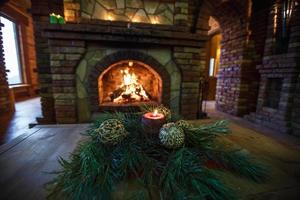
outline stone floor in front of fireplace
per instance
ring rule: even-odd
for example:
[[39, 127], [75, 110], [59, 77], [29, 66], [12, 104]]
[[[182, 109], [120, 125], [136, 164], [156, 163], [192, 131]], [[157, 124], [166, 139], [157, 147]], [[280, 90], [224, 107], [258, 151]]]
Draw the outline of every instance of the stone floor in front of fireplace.
[[[20, 199], [24, 200], [29, 199], [45, 199], [46, 193], [43, 188], [43, 184], [52, 179], [53, 175], [47, 173], [60, 168], [56, 159], [60, 156], [67, 158], [79, 142], [86, 139], [80, 134], [88, 128], [88, 124], [72, 125], [51, 125], [37, 126], [25, 134], [0, 147], [0, 178], [0, 186], [1, 190], [0, 195], [0, 199], [5, 199], [16, 200]], [[230, 127], [233, 133], [225, 139], [232, 141], [236, 145], [250, 152], [261, 161], [270, 166], [270, 179], [268, 183], [259, 185], [245, 180], [235, 176], [228, 176], [224, 178], [224, 181], [234, 188], [243, 199], [254, 200], [278, 200], [283, 199], [296, 200], [300, 199], [300, 139], [294, 138], [293, 140], [288, 136], [277, 137], [275, 132], [272, 136], [272, 132], [265, 129], [261, 129], [257, 126], [249, 123], [241, 119], [237, 119], [218, 112], [213, 109], [213, 102], [210, 102], [210, 106], [207, 110], [211, 118], [204, 120], [197, 120], [196, 123], [208, 123], [224, 117], [230, 121]]]

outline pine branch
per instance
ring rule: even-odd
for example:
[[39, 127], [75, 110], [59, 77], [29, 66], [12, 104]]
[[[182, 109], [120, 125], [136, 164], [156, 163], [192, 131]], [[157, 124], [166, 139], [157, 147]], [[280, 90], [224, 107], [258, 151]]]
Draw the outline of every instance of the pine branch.
[[202, 166], [196, 153], [187, 148], [182, 148], [171, 155], [168, 162], [166, 167], [161, 177], [160, 186], [161, 186], [162, 194], [164, 198], [171, 197], [171, 199], [208, 199], [217, 200], [222, 199], [227, 200], [231, 200], [235, 199], [231, 190], [222, 184], [214, 175], [213, 171], [206, 168]]
[[[141, 189], [134, 192], [130, 199], [145, 199], [152, 198], [153, 188], [157, 188], [161, 195], [161, 199], [195, 199], [228, 200], [236, 199], [231, 190], [221, 183], [217, 178], [214, 171], [203, 166], [203, 164], [208, 158], [217, 162], [222, 165], [225, 169], [260, 182], [265, 173], [262, 167], [253, 163], [247, 156], [241, 155], [236, 152], [217, 148], [215, 138], [229, 133], [228, 124], [226, 121], [221, 121], [208, 125], [203, 125], [193, 128], [185, 130], [186, 138], [186, 146], [192, 146], [192, 148], [185, 147], [175, 150], [169, 150], [164, 148], [157, 140], [149, 139], [146, 136], [141, 125], [141, 113], [108, 113], [97, 120], [88, 131], [86, 135], [90, 136], [90, 140], [80, 145], [70, 158], [70, 162], [60, 157], [59, 162], [62, 167], [62, 171], [56, 172], [56, 178], [47, 185], [49, 192], [49, 199], [70, 199], [74, 200], [97, 199], [111, 199], [119, 183], [128, 181], [128, 176], [133, 176]], [[118, 119], [124, 124], [125, 128], [129, 133], [128, 137], [116, 145], [112, 146], [102, 144], [97, 139], [97, 132], [95, 131], [106, 119]]]
[[252, 158], [248, 155], [239, 150], [223, 150], [225, 149], [213, 150], [212, 149], [206, 151], [208, 157], [226, 169], [241, 176], [245, 177], [259, 183], [265, 182], [268, 177], [268, 173], [269, 169], [267, 167], [260, 163], [254, 162]]
[[213, 124], [202, 125], [197, 127], [190, 128], [186, 130], [185, 131], [187, 137], [187, 141], [191, 144], [197, 147], [202, 148], [208, 148], [213, 145], [215, 138], [224, 135], [229, 134], [230, 132], [228, 128], [228, 122], [223, 120], [217, 122]]

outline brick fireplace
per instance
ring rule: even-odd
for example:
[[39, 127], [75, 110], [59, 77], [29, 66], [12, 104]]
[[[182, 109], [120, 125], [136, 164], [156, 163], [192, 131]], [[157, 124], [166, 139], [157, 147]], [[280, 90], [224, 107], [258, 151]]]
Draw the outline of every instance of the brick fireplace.
[[[199, 81], [205, 66], [200, 65], [201, 55], [204, 51], [204, 44], [206, 37], [199, 34], [187, 33], [185, 27], [176, 26], [138, 23], [130, 24], [126, 22], [114, 22], [99, 20], [83, 20], [79, 23], [70, 23], [62, 25], [50, 25], [43, 27], [43, 37], [47, 38], [50, 57], [51, 87], [53, 98], [53, 104], [54, 118], [56, 123], [64, 123], [87, 122], [104, 111], [119, 110], [135, 107], [143, 103], [161, 103], [187, 118], [192, 119], [197, 118], [199, 93]], [[124, 86], [124, 73], [135, 76], [137, 82], [147, 94], [148, 98], [135, 99], [125, 93], [121, 96], [118, 90]], [[124, 102], [117, 102], [117, 96], [123, 97]], [[141, 90], [136, 88], [135, 93]]]

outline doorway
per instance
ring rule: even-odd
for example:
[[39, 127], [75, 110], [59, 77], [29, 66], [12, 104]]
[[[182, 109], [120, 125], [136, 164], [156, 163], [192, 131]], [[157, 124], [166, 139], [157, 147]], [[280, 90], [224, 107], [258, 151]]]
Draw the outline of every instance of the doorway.
[[218, 33], [211, 36], [208, 42], [207, 49], [207, 60], [206, 75], [206, 79], [207, 91], [205, 96], [205, 100], [210, 101], [215, 101], [217, 82], [217, 78], [220, 61], [221, 47], [221, 41], [222, 37], [220, 33]]

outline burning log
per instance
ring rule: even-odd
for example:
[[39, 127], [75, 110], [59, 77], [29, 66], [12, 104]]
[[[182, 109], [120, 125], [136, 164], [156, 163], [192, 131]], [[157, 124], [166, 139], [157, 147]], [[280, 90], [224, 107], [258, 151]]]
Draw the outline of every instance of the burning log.
[[128, 68], [125, 70], [121, 70], [121, 71], [123, 75], [123, 82], [120, 87], [115, 90], [110, 96], [112, 102], [117, 103], [126, 103], [140, 101], [149, 101], [151, 97], [150, 96], [145, 90], [142, 85], [142, 84], [139, 83], [137, 78], [135, 74], [133, 73], [129, 73], [129, 69]]

